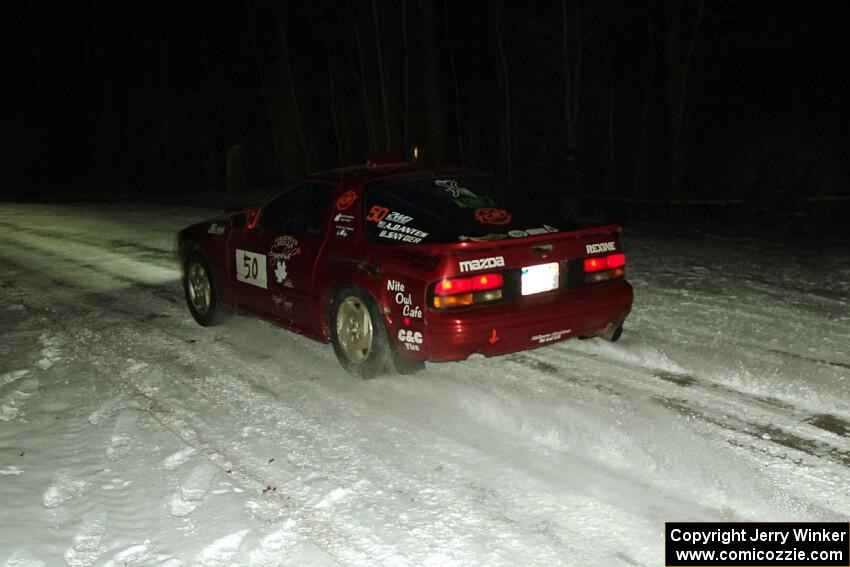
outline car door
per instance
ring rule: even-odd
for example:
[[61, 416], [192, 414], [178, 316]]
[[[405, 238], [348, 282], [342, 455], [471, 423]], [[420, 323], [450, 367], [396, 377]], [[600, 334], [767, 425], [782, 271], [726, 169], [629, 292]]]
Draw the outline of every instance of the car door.
[[276, 197], [263, 206], [254, 226], [240, 235], [235, 235], [231, 245], [233, 266], [231, 284], [239, 290], [240, 306], [267, 318], [309, 331], [317, 325], [318, 299], [313, 291], [316, 262], [325, 240], [331, 195], [333, 188], [330, 184], [312, 182], [296, 186]]

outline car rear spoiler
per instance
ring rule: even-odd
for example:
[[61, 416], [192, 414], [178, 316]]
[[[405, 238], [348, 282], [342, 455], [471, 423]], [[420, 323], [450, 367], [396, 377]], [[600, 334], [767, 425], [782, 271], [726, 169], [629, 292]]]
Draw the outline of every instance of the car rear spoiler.
[[[519, 238], [508, 238], [500, 240], [482, 241], [473, 241], [449, 243], [434, 243], [430, 245], [427, 253], [475, 251], [497, 249], [507, 244], [515, 245], [519, 243], [530, 244], [549, 242], [553, 240], [564, 240], [596, 236], [610, 235], [621, 231], [621, 226], [617, 224], [609, 224], [573, 230], [557, 232]], [[418, 251], [422, 251], [421, 244], [406, 245], [407, 246], [415, 247]]]

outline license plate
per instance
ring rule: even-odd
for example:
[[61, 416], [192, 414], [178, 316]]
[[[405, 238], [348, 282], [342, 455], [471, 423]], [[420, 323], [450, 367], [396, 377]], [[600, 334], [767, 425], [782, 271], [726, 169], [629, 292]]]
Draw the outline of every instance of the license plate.
[[521, 288], [523, 296], [550, 291], [558, 288], [559, 282], [559, 263], [554, 262], [545, 264], [523, 267], [521, 273]]

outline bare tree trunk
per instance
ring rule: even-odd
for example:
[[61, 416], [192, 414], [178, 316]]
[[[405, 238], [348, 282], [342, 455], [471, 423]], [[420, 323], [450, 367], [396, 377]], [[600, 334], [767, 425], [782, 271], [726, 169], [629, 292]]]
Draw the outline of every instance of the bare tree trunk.
[[389, 117], [388, 101], [386, 91], [382, 50], [381, 43], [380, 23], [378, 13], [377, 0], [373, 0], [372, 5], [375, 30], [376, 44], [376, 49], [381, 97], [383, 118], [385, 135], [384, 144], [384, 149], [388, 151], [392, 150], [393, 146]]
[[637, 195], [639, 191], [643, 171], [644, 149], [646, 142], [646, 131], [650, 108], [652, 91], [654, 82], [655, 63], [654, 62], [654, 36], [651, 10], [647, 12], [647, 33], [648, 49], [647, 78], [637, 142], [634, 177], [632, 191], [632, 195]]
[[421, 40], [424, 75], [424, 97], [427, 121], [427, 147], [425, 151], [425, 156], [431, 163], [444, 163], [445, 157], [443, 134], [443, 118], [441, 104], [438, 62], [438, 52], [436, 48], [436, 21], [434, 5], [434, 0], [420, 0], [421, 20]]
[[344, 144], [339, 122], [339, 112], [336, 95], [336, 88], [334, 76], [334, 70], [333, 59], [324, 18], [323, 11], [319, 16], [320, 25], [322, 33], [323, 42], [326, 50], [327, 58], [329, 85], [331, 114], [335, 138], [337, 143], [338, 152], [337, 165], [343, 165], [347, 159], [347, 153], [344, 149]]
[[275, 9], [276, 21], [281, 41], [283, 57], [293, 106], [292, 110], [296, 127], [296, 133], [303, 153], [305, 169], [308, 172], [312, 171], [311, 160], [310, 155], [301, 121], [300, 105], [295, 85], [289, 53], [285, 24], [281, 19], [280, 11], [275, 4]]
[[567, 150], [568, 156], [575, 156], [578, 148], [578, 123], [581, 80], [583, 59], [583, 44], [581, 36], [581, 9], [579, 0], [575, 0], [574, 9], [573, 34], [575, 38], [574, 56], [570, 58], [570, 23], [568, 12], [567, 0], [562, 0], [562, 17], [563, 21], [562, 44], [562, 53], [565, 70], [565, 97], [564, 104], [567, 126]]
[[495, 10], [495, 34], [500, 62], [504, 96], [504, 145], [506, 173], [508, 183], [512, 183], [513, 177], [512, 164], [511, 115], [510, 88], [508, 68], [504, 48], [500, 22], [501, 18], [501, 10]]
[[172, 28], [172, 7], [167, 8], [166, 29], [166, 36], [163, 44], [162, 73], [163, 109], [164, 155], [165, 153], [166, 173], [167, 178], [171, 183], [171, 168], [170, 133], [170, 115], [169, 111], [170, 95], [169, 72], [170, 52], [169, 54]]
[[683, 10], [684, 4], [679, 0], [669, 0], [667, 8], [667, 56], [668, 78], [669, 129], [670, 147], [670, 200], [675, 201], [680, 199], [684, 181], [685, 167], [684, 128], [688, 74], [705, 6], [704, 0], [700, 1], [699, 12], [695, 21], [687, 52], [683, 54], [684, 40], [682, 33]]
[[455, 116], [458, 150], [461, 164], [465, 163], [464, 147], [461, 133], [462, 129], [461, 121], [460, 102], [459, 87], [454, 54], [451, 42], [451, 38], [449, 30], [448, 5], [448, 0], [444, 0], [444, 23], [446, 43], [450, 61], [454, 90]]
[[275, 160], [274, 169], [276, 181], [283, 179], [283, 157], [277, 134], [278, 129], [275, 118], [273, 106], [268, 94], [262, 62], [260, 57], [256, 31], [254, 25], [253, 11], [251, 8], [251, 2], [248, 2], [248, 15], [249, 25], [251, 29], [251, 39], [257, 67], [261, 93], [266, 104], [270, 131], [273, 145]]
[[355, 38], [359, 59], [359, 75], [368, 134], [369, 138], [370, 152], [375, 151], [378, 146], [376, 135], [376, 130], [372, 114], [372, 110], [369, 98], [366, 78], [365, 73], [365, 63], [363, 51], [361, 43], [359, 23], [352, 7], [350, 0], [346, 0], [347, 5], [350, 17], [350, 23], [355, 33]]
[[403, 151], [406, 155], [410, 150], [409, 132], [408, 127], [409, 80], [408, 34], [407, 27], [407, 0], [402, 0], [402, 24], [403, 46], [403, 106]]
[[[615, 157], [614, 115], [614, 92], [612, 71], [611, 70], [610, 57], [608, 53], [607, 46], [603, 46], [606, 74], [608, 101], [608, 125], [607, 148], [607, 161], [605, 174], [604, 195], [610, 195], [614, 177]], [[607, 45], [607, 37], [605, 42]]]

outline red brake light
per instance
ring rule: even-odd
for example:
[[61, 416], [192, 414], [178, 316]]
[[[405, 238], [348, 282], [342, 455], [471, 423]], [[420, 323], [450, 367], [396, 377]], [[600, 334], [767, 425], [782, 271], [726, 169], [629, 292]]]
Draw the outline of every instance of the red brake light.
[[607, 268], [606, 257], [595, 257], [593, 258], [588, 258], [584, 260], [584, 272], [594, 272], [602, 270]]
[[436, 309], [459, 307], [502, 299], [503, 275], [496, 273], [480, 274], [475, 276], [445, 279], [437, 282], [434, 287], [433, 305]]
[[472, 286], [473, 290], [480, 291], [501, 288], [503, 284], [503, 276], [500, 274], [482, 274], [484, 275], [479, 275], [472, 278]]
[[468, 292], [473, 289], [473, 283], [471, 278], [456, 278], [454, 279], [444, 279], [437, 283], [435, 287], [435, 294], [440, 295], [450, 295]]
[[616, 253], [618, 254], [613, 254], [606, 257], [606, 264], [608, 269], [618, 268], [625, 266], [625, 255], [621, 253]]
[[617, 279], [624, 277], [626, 259], [624, 253], [617, 253], [606, 256], [599, 256], [585, 259], [583, 263], [585, 273], [586, 273], [585, 281], [590, 284]]

